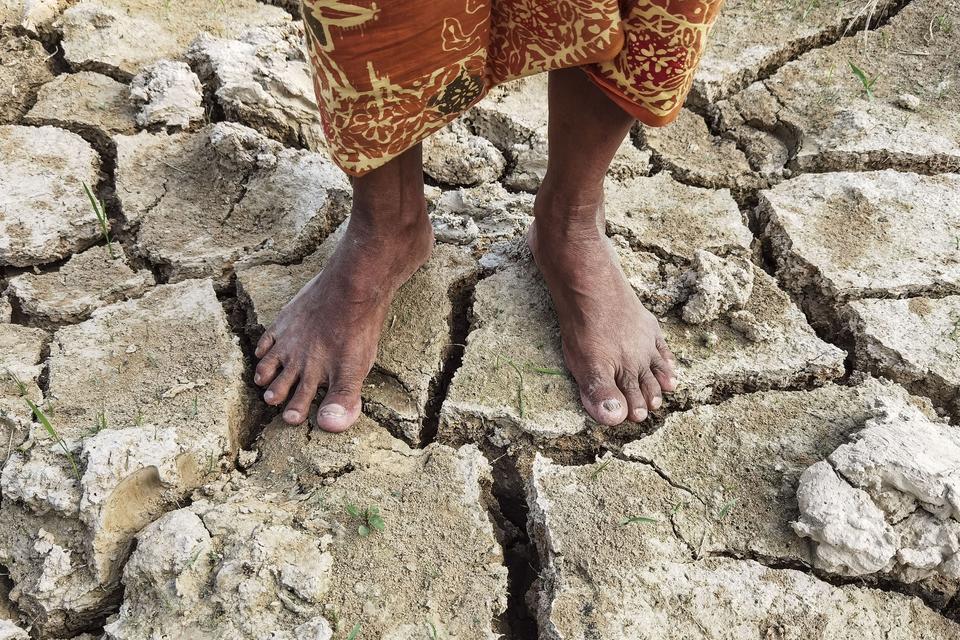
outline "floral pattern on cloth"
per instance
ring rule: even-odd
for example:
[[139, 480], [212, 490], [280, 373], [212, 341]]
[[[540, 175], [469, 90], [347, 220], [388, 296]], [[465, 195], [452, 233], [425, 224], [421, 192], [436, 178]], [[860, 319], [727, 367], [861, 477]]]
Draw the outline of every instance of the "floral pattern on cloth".
[[659, 126], [674, 120], [688, 92], [707, 37], [723, 0], [301, 0], [315, 88], [329, 150], [334, 161], [350, 175], [360, 175], [385, 164], [452, 120], [476, 103], [494, 86], [524, 76], [560, 68], [583, 67], [593, 81], [624, 109], [646, 124]]

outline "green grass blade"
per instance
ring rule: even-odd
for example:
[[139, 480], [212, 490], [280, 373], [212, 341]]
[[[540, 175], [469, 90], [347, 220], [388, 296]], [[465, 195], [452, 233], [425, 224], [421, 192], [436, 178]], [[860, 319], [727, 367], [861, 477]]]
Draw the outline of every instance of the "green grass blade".
[[347, 637], [347, 640], [354, 640], [358, 637], [361, 630], [361, 625], [359, 621], [353, 627]]
[[523, 418], [525, 414], [524, 388], [524, 384], [522, 370], [515, 362], [510, 359], [506, 359], [507, 363], [514, 369], [518, 377], [518, 384], [517, 395], [518, 401], [519, 417]]
[[601, 464], [591, 473], [590, 478], [594, 481], [611, 463], [613, 459], [608, 459]]
[[93, 193], [90, 187], [84, 181], [83, 186], [84, 190], [90, 202], [101, 229], [102, 234], [107, 243], [109, 256], [112, 260], [116, 258], [109, 232], [109, 221], [103, 208], [102, 204], [99, 200]]
[[19, 395], [22, 397], [26, 396], [27, 390], [25, 383], [11, 370], [7, 368], [7, 373], [14, 383], [18, 390]]
[[724, 519], [732, 510], [738, 501], [736, 497], [723, 505], [718, 513], [718, 520]]
[[78, 483], [81, 479], [79, 469], [73, 456], [62, 439], [54, 428], [45, 414], [39, 407], [28, 398], [24, 397], [24, 399], [30, 408], [36, 418], [54, 441], [59, 445], [66, 455], [70, 463]]
[[541, 367], [530, 365], [528, 365], [529, 370], [533, 372], [545, 375], [564, 377], [567, 375], [565, 371], [558, 369], [545, 367]]
[[874, 98], [872, 88], [878, 78], [870, 80], [864, 71], [857, 66], [851, 61], [847, 60], [852, 71], [862, 84], [869, 100]]

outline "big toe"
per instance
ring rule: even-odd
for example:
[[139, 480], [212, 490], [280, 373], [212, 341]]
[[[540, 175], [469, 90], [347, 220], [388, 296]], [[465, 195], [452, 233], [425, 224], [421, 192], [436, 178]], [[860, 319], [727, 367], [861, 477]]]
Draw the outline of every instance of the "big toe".
[[342, 383], [333, 382], [318, 409], [316, 417], [318, 427], [329, 432], [338, 433], [346, 430], [357, 420], [360, 414], [362, 405], [360, 395], [362, 379], [352, 380], [348, 383]]
[[586, 382], [580, 385], [581, 400], [585, 409], [598, 423], [609, 426], [614, 426], [620, 424], [627, 418], [628, 410], [628, 404], [623, 394], [617, 386], [612, 372], [608, 375], [592, 375], [587, 377]]

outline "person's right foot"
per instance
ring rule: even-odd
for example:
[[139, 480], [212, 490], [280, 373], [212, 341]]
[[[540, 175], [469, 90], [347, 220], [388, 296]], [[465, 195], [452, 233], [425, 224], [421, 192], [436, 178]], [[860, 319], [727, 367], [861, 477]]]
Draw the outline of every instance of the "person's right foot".
[[[361, 390], [363, 381], [373, 366], [386, 314], [398, 289], [429, 257], [433, 243], [432, 229], [421, 199], [419, 212], [398, 211], [396, 219], [415, 219], [410, 225], [392, 224], [387, 230], [374, 228], [362, 220], [370, 218], [354, 211], [345, 234], [322, 272], [314, 278], [282, 309], [273, 325], [264, 334], [257, 345], [256, 356], [261, 359], [256, 368], [255, 384], [267, 387], [263, 399], [270, 405], [286, 404], [282, 419], [291, 424], [299, 424], [307, 418], [310, 406], [321, 386], [328, 389], [316, 414], [319, 428], [333, 432], [343, 431], [355, 422], [361, 410]], [[399, 207], [399, 190], [395, 202], [384, 201], [380, 206]]]

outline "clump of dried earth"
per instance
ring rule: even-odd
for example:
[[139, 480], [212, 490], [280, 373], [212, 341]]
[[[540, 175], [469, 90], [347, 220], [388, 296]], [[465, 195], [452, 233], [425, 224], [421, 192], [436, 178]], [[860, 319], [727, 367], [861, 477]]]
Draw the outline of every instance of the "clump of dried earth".
[[498, 88], [424, 144], [427, 205], [438, 243], [428, 263], [400, 290], [388, 317], [358, 424], [342, 436], [282, 423], [252, 387], [253, 346], [289, 298], [329, 261], [351, 208], [349, 180], [327, 159], [295, 1], [0, 0], [0, 611], [0, 640], [444, 638], [577, 639], [700, 638], [960, 639], [960, 134], [958, 0], [858, 3], [729, 0], [713, 33], [686, 107], [669, 128], [637, 127], [616, 153], [606, 184], [607, 234], [637, 295], [657, 316], [677, 360], [681, 388], [646, 422], [603, 429], [585, 415], [564, 365], [556, 315], [524, 241], [547, 160], [546, 76], [533, 76]]

